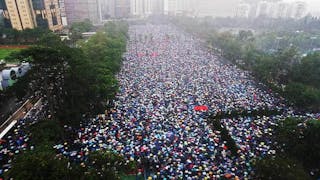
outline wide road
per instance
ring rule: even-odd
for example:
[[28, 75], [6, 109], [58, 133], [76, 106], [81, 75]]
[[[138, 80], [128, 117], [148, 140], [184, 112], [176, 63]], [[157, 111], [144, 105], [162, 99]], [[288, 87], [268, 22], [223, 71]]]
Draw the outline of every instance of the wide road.
[[[266, 107], [270, 109], [280, 108], [279, 101], [271, 94], [259, 88], [247, 73], [230, 64], [220, 61], [218, 57], [210, 53], [202, 47], [198, 40], [170, 26], [133, 26], [130, 30], [130, 41], [128, 48], [127, 59], [118, 78], [121, 85], [121, 91], [118, 95], [117, 110], [112, 116], [113, 125], [108, 133], [116, 137], [111, 145], [120, 153], [142, 162], [142, 157], [146, 157], [154, 167], [153, 171], [158, 175], [168, 177], [188, 177], [199, 176], [203, 178], [210, 173], [221, 177], [227, 173], [241, 177], [249, 176], [246, 172], [250, 172], [249, 160], [257, 154], [255, 148], [250, 147], [251, 141], [246, 141], [246, 137], [250, 139], [254, 137], [247, 137], [245, 133], [235, 137], [240, 146], [243, 145], [243, 154], [238, 157], [232, 157], [225, 143], [221, 141], [219, 132], [215, 131], [207, 122], [205, 112], [198, 112], [193, 109], [197, 106], [206, 105], [211, 113], [222, 111], [243, 109], [250, 110]], [[228, 128], [233, 129], [238, 126], [236, 121], [227, 120]], [[257, 151], [264, 153], [272, 153], [266, 145]], [[264, 119], [258, 120], [256, 124], [263, 124], [262, 128], [268, 126]], [[263, 136], [263, 128], [261, 133], [253, 133], [247, 132], [248, 136], [256, 135]], [[250, 120], [248, 128], [255, 128], [259, 129], [259, 125], [253, 127]], [[254, 147], [262, 142], [252, 142]], [[264, 132], [269, 135], [269, 131]]]
[[[79, 132], [79, 140], [86, 144], [89, 149], [111, 149], [124, 156], [129, 160], [135, 160], [143, 167], [151, 167], [146, 169], [154, 179], [159, 178], [175, 179], [177, 178], [190, 179], [218, 178], [222, 176], [241, 178], [250, 177], [251, 167], [250, 160], [258, 156], [275, 153], [269, 148], [270, 143], [269, 138], [272, 134], [272, 127], [279, 117], [245, 117], [229, 119], [223, 119], [222, 121], [240, 148], [237, 156], [232, 156], [229, 149], [221, 138], [221, 134], [208, 123], [206, 118], [209, 113], [232, 110], [252, 110], [264, 108], [271, 109], [283, 108], [280, 101], [269, 92], [259, 88], [249, 74], [228, 63], [220, 61], [219, 57], [209, 52], [201, 46], [200, 41], [170, 26], [162, 25], [143, 25], [130, 27], [130, 40], [122, 69], [118, 76], [120, 84], [120, 91], [115, 102], [115, 108], [108, 119], [108, 123], [103, 125], [93, 122]], [[194, 110], [199, 106], [208, 108], [208, 112]]]

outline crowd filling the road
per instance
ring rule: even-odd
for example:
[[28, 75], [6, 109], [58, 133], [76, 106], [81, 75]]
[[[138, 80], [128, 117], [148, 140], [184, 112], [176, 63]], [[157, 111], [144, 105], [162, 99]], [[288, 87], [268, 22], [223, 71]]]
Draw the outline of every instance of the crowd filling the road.
[[42, 103], [34, 107], [28, 112], [24, 112], [25, 114], [24, 118], [21, 119], [17, 121], [17, 122], [14, 126], [0, 141], [0, 177], [11, 168], [11, 164], [13, 160], [13, 158], [21, 152], [24, 151], [29, 150], [33, 150], [35, 145], [30, 142], [30, 135], [28, 129], [31, 126], [36, 123], [48, 116], [47, 115], [45, 109], [47, 109], [47, 105], [46, 103], [42, 104]]
[[[81, 126], [76, 132], [78, 136], [74, 139], [69, 139], [62, 143], [54, 146], [58, 153], [67, 156], [72, 160], [81, 163], [85, 162], [89, 153], [98, 150], [109, 150], [124, 156], [128, 161], [138, 161], [139, 173], [146, 172], [150, 179], [216, 179], [223, 177], [241, 179], [250, 178], [252, 170], [251, 162], [253, 158], [276, 153], [270, 146], [274, 127], [279, 119], [284, 118], [292, 111], [284, 105], [283, 100], [276, 96], [264, 86], [255, 82], [248, 72], [238, 69], [235, 65], [225, 62], [202, 46], [199, 40], [168, 25], [137, 25], [130, 28], [130, 38], [122, 69], [118, 76], [120, 89], [114, 101], [114, 107], [107, 111], [106, 115], [100, 115]], [[239, 148], [237, 155], [233, 156], [226, 142], [221, 137], [221, 132], [215, 129], [208, 119], [208, 114], [218, 114], [219, 112], [244, 111], [250, 112], [256, 110], [272, 110], [281, 111], [283, 114], [266, 116], [262, 115], [225, 118], [221, 120], [222, 125], [227, 129]], [[17, 153], [22, 148], [26, 148], [27, 136], [19, 129], [22, 124], [18, 124], [18, 130], [13, 131], [17, 138], [8, 135], [6, 141], [10, 143], [1, 147], [0, 156], [4, 162], [4, 154]], [[198, 106], [205, 106], [209, 110], [199, 111], [194, 109]], [[19, 123], [29, 120], [27, 118]]]
[[[271, 110], [282, 110], [286, 109], [282, 101], [265, 88], [257, 88], [262, 84], [257, 84], [248, 73], [239, 69], [233, 65], [222, 61], [216, 56], [201, 46], [200, 41], [167, 25], [148, 25], [146, 26], [133, 26], [130, 30], [130, 40], [122, 69], [118, 76], [120, 84], [120, 90], [114, 102], [114, 108], [105, 116], [100, 116], [79, 128], [77, 139], [54, 146], [59, 152], [77, 161], [83, 161], [87, 152], [103, 149], [108, 149], [122, 155], [129, 161], [137, 161], [140, 166], [140, 172], [147, 172], [151, 179], [213, 179], [225, 176], [239, 179], [250, 178], [251, 169], [251, 159], [257, 156], [276, 153], [270, 147], [270, 142], [269, 138], [272, 134], [272, 127], [280, 116], [264, 117], [246, 117], [226, 119], [222, 119], [223, 125], [227, 128], [239, 147], [238, 156], [233, 156], [226, 144], [221, 138], [221, 133], [214, 128], [208, 120], [208, 113], [214, 113], [245, 110], [249, 112], [260, 109]], [[194, 110], [198, 106], [207, 106], [210, 112]], [[69, 148], [76, 144], [76, 149]]]

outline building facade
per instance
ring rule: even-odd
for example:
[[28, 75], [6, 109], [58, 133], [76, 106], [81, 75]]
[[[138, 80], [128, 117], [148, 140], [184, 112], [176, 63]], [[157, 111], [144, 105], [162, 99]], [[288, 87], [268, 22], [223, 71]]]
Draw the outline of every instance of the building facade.
[[131, 16], [138, 17], [146, 17], [152, 14], [152, 0], [130, 0], [130, 12]]
[[237, 8], [235, 16], [241, 18], [247, 18], [249, 17], [250, 9], [251, 8], [249, 4], [245, 3], [240, 3]]
[[164, 13], [164, 0], [152, 0], [152, 14], [157, 15], [163, 15]]
[[16, 0], [5, 0], [6, 8], [5, 10], [4, 8], [4, 17], [10, 20], [11, 24], [11, 27], [18, 30], [29, 29], [33, 29], [36, 25], [35, 19], [33, 13], [32, 6], [32, 2], [28, 0], [14, 1]]
[[130, 0], [116, 0], [115, 3], [115, 17], [118, 18], [128, 18], [130, 15]]
[[111, 18], [115, 18], [115, 0], [100, 0], [98, 1], [99, 3], [98, 7], [99, 5], [100, 17], [101, 21], [110, 19]]
[[65, 8], [66, 15], [68, 23], [69, 24], [71, 24], [75, 22], [79, 22], [85, 20], [85, 19], [89, 19], [93, 24], [97, 24], [100, 23], [101, 16], [101, 12], [99, 9], [99, 4], [100, 4], [98, 0], [65, 0], [64, 4]]
[[50, 30], [55, 31], [61, 30], [63, 28], [60, 11], [59, 4], [58, 0], [33, 0], [33, 10], [35, 15], [34, 15], [36, 20], [37, 26], [42, 27], [48, 27]]
[[67, 17], [65, 9], [65, 0], [58, 0], [59, 4], [60, 13], [62, 22], [63, 27], [64, 26], [68, 25], [67, 21]]
[[293, 12], [292, 17], [298, 19], [303, 18], [307, 13], [307, 4], [305, 2], [301, 1], [296, 1], [293, 6]]
[[19, 30], [32, 29], [36, 27], [41, 27], [48, 28], [53, 31], [61, 30], [63, 26], [62, 25], [61, 17], [58, 0], [36, 0], [30, 1], [32, 0], [0, 0], [3, 7], [3, 17], [9, 21], [12, 28]]

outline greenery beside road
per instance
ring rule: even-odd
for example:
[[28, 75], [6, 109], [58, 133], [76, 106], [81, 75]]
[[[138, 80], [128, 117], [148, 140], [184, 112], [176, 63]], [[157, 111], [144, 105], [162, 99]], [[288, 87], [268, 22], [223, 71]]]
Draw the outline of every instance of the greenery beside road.
[[[52, 114], [55, 118], [60, 120], [65, 124], [78, 125], [84, 115], [95, 115], [103, 112], [118, 90], [118, 86], [115, 74], [120, 70], [122, 59], [122, 54], [126, 48], [126, 43], [128, 27], [124, 22], [120, 23], [112, 23], [106, 24], [104, 32], [99, 32], [86, 42], [82, 42], [79, 48], [72, 48], [68, 47], [59, 40], [58, 37], [52, 34], [46, 35], [40, 43], [41, 46], [37, 46], [26, 49], [15, 55], [9, 58], [30, 61], [34, 66], [28, 75], [11, 88], [19, 98], [40, 89], [42, 94], [47, 96]], [[108, 29], [113, 29], [116, 32], [108, 33]], [[37, 88], [44, 87], [41, 89]]]
[[14, 29], [8, 28], [0, 28], [0, 44], [4, 44], [7, 45], [11, 44], [18, 45], [16, 44], [23, 45], [32, 45], [37, 43], [42, 35], [44, 35], [52, 33], [50, 30], [42, 28], [28, 29], [27, 29], [23, 31], [19, 31]]
[[[257, 80], [266, 84], [269, 88], [285, 97], [291, 103], [297, 107], [297, 110], [319, 112], [320, 108], [320, 53], [316, 52], [310, 53], [306, 56], [302, 56], [302, 52], [306, 51], [308, 43], [301, 43], [296, 46], [292, 45], [285, 46], [279, 45], [279, 49], [271, 49], [273, 44], [262, 46], [257, 46], [261, 42], [271, 42], [271, 40], [259, 39], [265, 35], [255, 34], [249, 30], [241, 30], [237, 33], [218, 31], [223, 25], [229, 24], [229, 26], [238, 27], [232, 24], [233, 20], [228, 21], [221, 19], [202, 20], [189, 18], [178, 18], [173, 20], [178, 26], [199, 37], [205, 40], [209, 48], [226, 59], [237, 65], [243, 69], [251, 72]], [[267, 156], [257, 159], [253, 162], [255, 171], [254, 179], [317, 179], [320, 175], [319, 153], [320, 149], [320, 124], [319, 120], [292, 118], [288, 118], [281, 121], [275, 131], [272, 142], [275, 142], [273, 149], [277, 152], [276, 156]], [[289, 25], [287, 34], [290, 30], [299, 25], [293, 23], [280, 25], [275, 29], [279, 29]], [[311, 27], [313, 32], [317, 31], [318, 23]], [[271, 30], [265, 27], [265, 31]], [[302, 28], [307, 27], [305, 24]], [[254, 23], [259, 24], [259, 22]]]
[[79, 48], [70, 48], [60, 41], [59, 37], [52, 33], [47, 34], [39, 37], [38, 45], [10, 55], [8, 59], [17, 59], [31, 62], [33, 66], [31, 71], [13, 86], [4, 92], [20, 99], [32, 95], [36, 92], [40, 93], [48, 103], [48, 111], [50, 112], [51, 118], [47, 120], [43, 120], [36, 124], [31, 126], [28, 131], [34, 150], [28, 150], [17, 156], [12, 164], [12, 168], [5, 176], [16, 179], [118, 179], [128, 172], [134, 172], [135, 168], [135, 162], [126, 163], [123, 157], [107, 151], [90, 153], [87, 161], [83, 164], [69, 163], [68, 159], [57, 154], [52, 147], [56, 144], [62, 141], [73, 137], [73, 133], [67, 131], [62, 127], [66, 125], [73, 128], [77, 128], [80, 123], [85, 123], [91, 117], [104, 112], [108, 105], [108, 102], [114, 98], [118, 90], [118, 83], [115, 76], [121, 67], [122, 61], [122, 55], [126, 49], [128, 26], [125, 22], [117, 22], [115, 23], [107, 23], [103, 29], [86, 41], [79, 42]]
[[17, 49], [0, 49], [0, 60], [3, 59], [4, 59], [8, 56], [13, 52], [16, 52], [20, 50]]
[[320, 176], [320, 161], [319, 163], [320, 155], [318, 152], [320, 151], [320, 122], [319, 120], [292, 118], [288, 118], [283, 120], [275, 130], [275, 134], [273, 138], [274, 146], [272, 148], [276, 149], [277, 153], [275, 157], [269, 156], [259, 159], [255, 162], [256, 176], [257, 179], [315, 179]]
[[[39, 38], [39, 46], [33, 47], [11, 55], [8, 59], [18, 59], [32, 62], [34, 66], [27, 75], [8, 91], [20, 98], [31, 95], [38, 90], [44, 95], [49, 103], [49, 110], [52, 115], [52, 119], [44, 120], [32, 126], [29, 132], [31, 140], [30, 144], [35, 146], [34, 150], [25, 151], [14, 160], [13, 167], [6, 175], [15, 179], [118, 179], [124, 174], [135, 170], [135, 162], [128, 164], [119, 166], [119, 162], [124, 164], [124, 158], [110, 152], [96, 152], [89, 154], [87, 162], [83, 164], [69, 163], [67, 158], [56, 154], [53, 148], [54, 144], [61, 143], [63, 139], [74, 136], [62, 127], [66, 124], [74, 128], [81, 123], [85, 123], [87, 118], [103, 112], [115, 95], [118, 89], [118, 85], [115, 75], [121, 68], [122, 60], [121, 54], [125, 51], [128, 27], [127, 23], [120, 22], [106, 24], [101, 31], [86, 41], [82, 41], [77, 35], [73, 39], [77, 41], [78, 48], [71, 48], [62, 43], [59, 38], [53, 34], [48, 34]], [[275, 91], [279, 92], [298, 107], [309, 110], [319, 110], [319, 81], [320, 54], [314, 53], [302, 58], [296, 47], [290, 47], [274, 52], [268, 52], [256, 47], [254, 43], [255, 35], [249, 31], [241, 31], [237, 34], [225, 33], [218, 32], [210, 27], [195, 29], [191, 24], [181, 24], [184, 28], [206, 39], [210, 47], [232, 62], [253, 73], [257, 79], [265, 83]], [[317, 120], [286, 119], [277, 127], [274, 139], [277, 156], [257, 159], [255, 163], [255, 173], [256, 179], [309, 179], [311, 174], [313, 178], [319, 176], [319, 161], [320, 124]], [[229, 142], [228, 146], [235, 154], [237, 149], [236, 145], [219, 121], [214, 121], [214, 126], [223, 133], [223, 138]], [[76, 24], [74, 30], [79, 32], [86, 31], [89, 26], [85, 23]], [[232, 115], [246, 114], [246, 112], [231, 112]], [[221, 117], [226, 115], [220, 113]]]
[[228, 31], [226, 32], [219, 32], [207, 21], [200, 21], [189, 18], [179, 18], [174, 20], [174, 22], [191, 33], [196, 35], [205, 40], [211, 49], [240, 67], [253, 73], [256, 78], [270, 87], [270, 88], [279, 93], [301, 110], [314, 111], [316, 112], [320, 110], [320, 68], [316, 68], [320, 66], [320, 53], [316, 52], [308, 54], [307, 56], [303, 57], [299, 50], [301, 47], [289, 46], [282, 49], [278, 49], [273, 52], [257, 48], [256, 41], [260, 38], [259, 35], [254, 35], [252, 31], [248, 30], [241, 30], [235, 34]]

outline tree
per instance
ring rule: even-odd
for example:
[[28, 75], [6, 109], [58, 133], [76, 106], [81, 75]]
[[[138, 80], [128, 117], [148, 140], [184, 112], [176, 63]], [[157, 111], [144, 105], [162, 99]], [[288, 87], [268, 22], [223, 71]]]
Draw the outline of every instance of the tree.
[[253, 41], [254, 39], [252, 31], [248, 30], [249, 31], [241, 30], [240, 30], [238, 34], [238, 39], [243, 42]]
[[86, 20], [80, 22], [76, 22], [72, 24], [70, 29], [72, 30], [70, 31], [82, 32], [86, 32], [90, 31], [93, 27], [93, 26], [92, 22], [88, 19], [84, 19]]
[[13, 164], [12, 168], [6, 176], [11, 178], [18, 179], [32, 180], [59, 179], [63, 179], [69, 177], [70, 179], [70, 174], [67, 165], [67, 159], [60, 157], [56, 157], [55, 153], [46, 149], [47, 148], [37, 147], [37, 150], [33, 151], [28, 151], [17, 157]]
[[295, 65], [290, 75], [291, 78], [292, 76], [292, 81], [303, 83], [316, 88], [320, 89], [320, 63], [320, 53], [312, 53], [305, 57], [301, 60], [301, 63]]
[[80, 179], [79, 173], [75, 171], [68, 167], [68, 162], [67, 158], [61, 156], [57, 156], [52, 147], [56, 143], [61, 139], [62, 139], [64, 134], [63, 129], [57, 121], [51, 120], [44, 120], [35, 124], [30, 127], [25, 127], [27, 133], [31, 135], [31, 140], [30, 144], [35, 146], [35, 150], [29, 150], [25, 151], [14, 159], [11, 169], [5, 175], [6, 178], [23, 179], [33, 179], [39, 180], [50, 179], [71, 179], [72, 176], [75, 179]]
[[301, 164], [298, 162], [294, 160], [286, 158], [276, 157], [275, 158], [271, 157], [265, 157], [256, 161], [254, 165], [255, 171], [254, 179], [262, 179], [277, 180], [281, 179], [282, 180], [299, 180], [301, 179], [306, 180], [310, 179], [309, 175], [305, 172]]
[[74, 43], [81, 39], [82, 39], [82, 33], [90, 31], [93, 27], [92, 22], [88, 19], [85, 20], [81, 22], [76, 22], [72, 24], [70, 28], [71, 34], [71, 36], [70, 37], [72, 42]]
[[51, 32], [46, 34], [45, 34], [41, 36], [40, 36], [38, 44], [39, 46], [50, 47], [54, 47], [58, 48], [59, 47], [64, 46], [64, 45], [61, 40], [59, 36]]
[[256, 77], [263, 82], [268, 83], [274, 83], [276, 79], [275, 78], [275, 77], [277, 73], [277, 67], [278, 61], [272, 56], [266, 55], [264, 56], [260, 56], [253, 64], [253, 71]]
[[97, 151], [92, 153], [91, 153], [88, 158], [88, 165], [89, 169], [88, 173], [89, 173], [87, 177], [91, 179], [104, 179], [109, 180], [120, 179], [120, 175], [125, 174], [132, 172], [134, 172], [136, 168], [136, 165], [134, 161], [127, 162], [123, 157], [111, 152], [105, 151]]
[[307, 120], [292, 118], [288, 118], [281, 123], [276, 129], [275, 137], [274, 141], [278, 143], [277, 144], [276, 149], [280, 152], [284, 152], [278, 156], [281, 156], [296, 159], [302, 164], [304, 169], [308, 172], [313, 172], [317, 178], [320, 174], [320, 161], [319, 163], [320, 154], [318, 153], [320, 150], [320, 143], [319, 145], [320, 137], [320, 122], [317, 120]]
[[317, 110], [319, 109], [320, 101], [320, 90], [313, 88], [314, 87], [307, 86], [301, 83], [297, 83], [293, 82], [287, 85], [285, 89], [285, 94], [289, 101], [293, 103], [298, 107], [304, 109], [312, 109]]
[[45, 119], [47, 120], [43, 120], [34, 125], [30, 126], [29, 130], [31, 135], [31, 144], [38, 146], [44, 146], [49, 145], [47, 146], [51, 147], [65, 137], [65, 134], [64, 129], [63, 129], [58, 121], [49, 119]]

